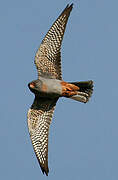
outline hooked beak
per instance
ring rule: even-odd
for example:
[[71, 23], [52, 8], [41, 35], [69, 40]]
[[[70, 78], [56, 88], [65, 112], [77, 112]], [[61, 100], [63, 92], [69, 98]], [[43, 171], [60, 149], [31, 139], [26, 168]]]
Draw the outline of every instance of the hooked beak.
[[33, 89], [35, 88], [35, 84], [33, 82], [29, 84], [29, 87]]

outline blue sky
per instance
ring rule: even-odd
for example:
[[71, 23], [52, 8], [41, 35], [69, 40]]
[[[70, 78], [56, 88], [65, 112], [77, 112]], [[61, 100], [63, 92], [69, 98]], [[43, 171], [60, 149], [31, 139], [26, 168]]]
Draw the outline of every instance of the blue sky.
[[49, 166], [50, 172], [48, 178], [49, 180], [72, 179], [79, 180], [118, 180], [118, 109], [117, 105], [118, 97], [118, 23], [118, 0], [75, 0], [71, 1], [63, 0], [58, 1], [22, 0], [19, 1], [13, 0], [10, 1], [2, 1], [0, 8], [0, 47], [1, 51], [0, 56], [0, 80], [1, 84], [0, 115], [1, 122], [0, 129], [0, 139], [1, 143], [0, 154], [0, 178], [5, 180], [9, 179], [16, 180], [48, 179], [42, 174], [33, 150], [30, 140], [27, 127], [27, 112], [33, 101], [33, 95], [29, 90], [27, 86], [28, 82], [37, 78], [37, 74], [34, 63], [34, 56], [43, 38], [52, 24], [68, 3], [74, 3], [74, 7], [70, 16], [66, 30], [62, 46], [62, 61], [63, 79], [69, 81], [87, 80], [92, 79], [95, 85], [93, 96], [88, 104], [84, 104], [64, 98], [60, 99], [57, 105], [50, 129], [49, 144]]

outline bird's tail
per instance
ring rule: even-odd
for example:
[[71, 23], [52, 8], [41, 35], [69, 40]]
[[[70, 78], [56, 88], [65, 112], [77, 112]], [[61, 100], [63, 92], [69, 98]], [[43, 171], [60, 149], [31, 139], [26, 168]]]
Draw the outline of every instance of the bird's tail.
[[76, 95], [71, 96], [70, 98], [76, 100], [77, 101], [84, 102], [84, 103], [88, 102], [88, 101], [92, 94], [93, 90], [93, 81], [91, 80], [89, 81], [75, 82], [71, 82], [71, 84], [73, 84], [78, 87], [79, 87], [79, 90], [78, 90]]

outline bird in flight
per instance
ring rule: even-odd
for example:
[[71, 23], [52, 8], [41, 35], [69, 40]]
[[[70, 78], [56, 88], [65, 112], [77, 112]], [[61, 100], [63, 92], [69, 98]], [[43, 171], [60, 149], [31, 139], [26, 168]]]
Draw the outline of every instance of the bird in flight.
[[31, 107], [28, 111], [28, 127], [30, 136], [35, 153], [41, 168], [42, 172], [48, 175], [49, 171], [48, 164], [48, 139], [49, 129], [56, 103], [60, 97], [64, 97], [73, 99], [84, 103], [88, 102], [89, 98], [90, 98], [93, 91], [93, 80], [78, 82], [67, 82], [63, 81], [62, 77], [61, 68], [61, 46], [66, 26], [70, 13], [73, 7], [73, 4], [65, 6], [66, 7], [51, 27], [44, 38], [36, 54], [35, 59], [35, 63], [38, 73], [38, 79], [33, 81], [28, 84], [29, 89], [33, 92], [35, 96], [34, 101]]

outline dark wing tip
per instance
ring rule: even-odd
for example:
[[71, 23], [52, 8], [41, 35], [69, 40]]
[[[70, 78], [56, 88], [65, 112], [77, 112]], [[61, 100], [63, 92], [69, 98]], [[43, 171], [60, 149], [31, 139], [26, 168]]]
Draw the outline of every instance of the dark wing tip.
[[73, 7], [73, 2], [69, 7], [69, 4], [67, 4], [66, 8], [68, 8], [72, 9]]
[[65, 7], [64, 11], [69, 11], [70, 12], [71, 11], [73, 7], [73, 2], [69, 7], [69, 4], [67, 4], [66, 9]]
[[[73, 7], [73, 2], [70, 6], [68, 3], [65, 9], [64, 9], [58, 18], [65, 14], [66, 14], [67, 18], [68, 21], [68, 18]], [[67, 22], [66, 20], [65, 27]]]
[[44, 174], [45, 173], [48, 177], [49, 169], [47, 163], [43, 164], [39, 162], [41, 169], [43, 173]]
[[73, 2], [71, 5], [67, 4], [67, 5], [60, 15], [59, 17], [63, 15], [64, 14], [68, 14], [69, 17], [71, 11], [73, 7]]
[[72, 3], [69, 7], [72, 9], [74, 4]]

